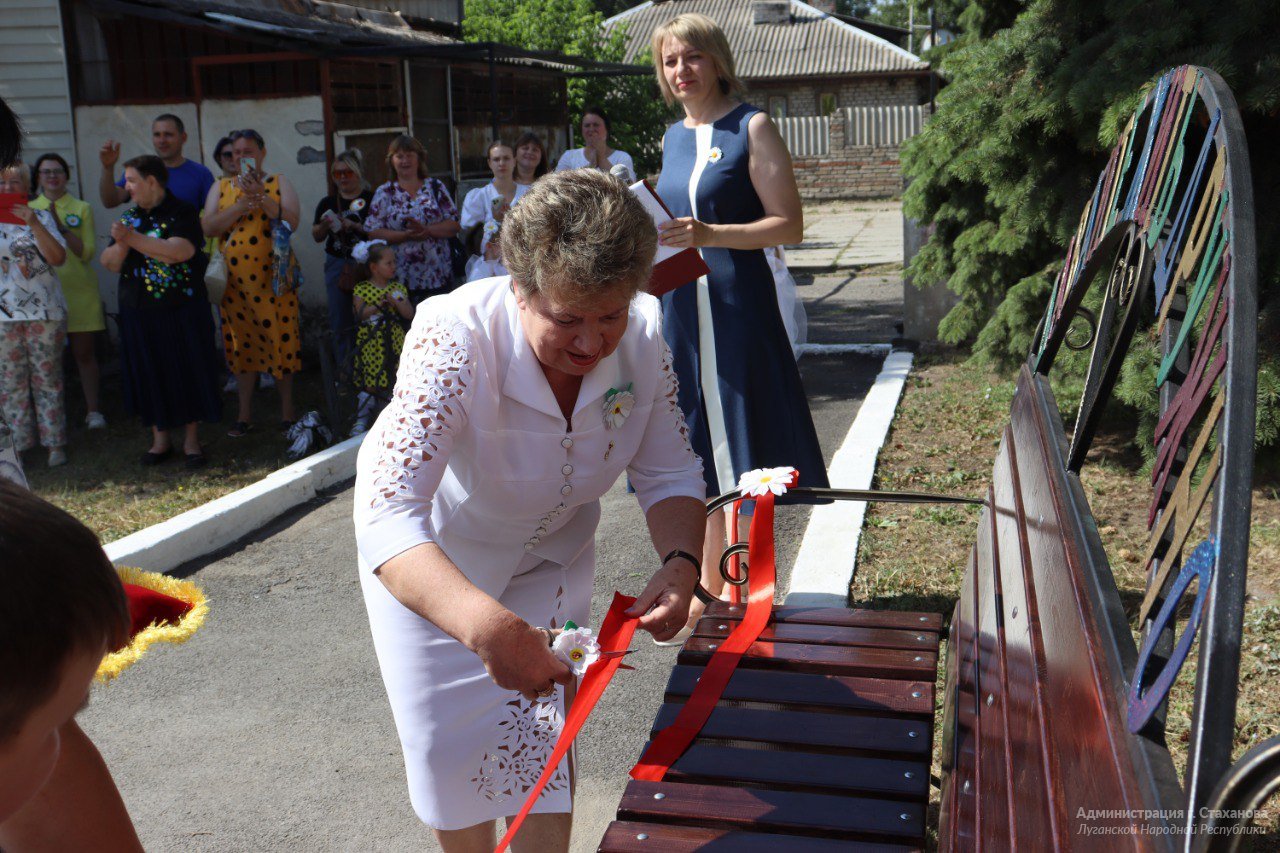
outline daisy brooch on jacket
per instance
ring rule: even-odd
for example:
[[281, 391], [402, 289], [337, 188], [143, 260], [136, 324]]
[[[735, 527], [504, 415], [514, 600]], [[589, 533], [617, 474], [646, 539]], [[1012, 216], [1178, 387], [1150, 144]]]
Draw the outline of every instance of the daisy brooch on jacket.
[[632, 391], [633, 383], [629, 383], [621, 389], [610, 388], [604, 397], [603, 410], [604, 422], [607, 428], [613, 429], [621, 427], [629, 416], [635, 404], [635, 397]]
[[712, 147], [709, 152], [707, 159], [709, 163], [713, 164], [717, 163], [722, 159], [723, 155], [721, 148], [717, 147]]

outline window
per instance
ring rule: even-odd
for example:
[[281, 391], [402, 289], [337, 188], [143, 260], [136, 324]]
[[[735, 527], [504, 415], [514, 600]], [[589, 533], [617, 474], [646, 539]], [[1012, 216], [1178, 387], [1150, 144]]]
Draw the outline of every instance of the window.
[[787, 101], [786, 96], [770, 96], [768, 100], [768, 107], [769, 115], [774, 119], [781, 119], [787, 117]]
[[821, 116], [829, 116], [833, 114], [837, 108], [837, 99], [835, 93], [824, 93], [819, 96], [818, 113]]

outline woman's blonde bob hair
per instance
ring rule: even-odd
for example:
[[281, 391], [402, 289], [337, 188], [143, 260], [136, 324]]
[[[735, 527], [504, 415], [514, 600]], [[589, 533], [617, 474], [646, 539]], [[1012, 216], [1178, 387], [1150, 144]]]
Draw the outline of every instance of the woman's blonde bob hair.
[[726, 37], [715, 21], [704, 15], [696, 13], [681, 14], [654, 29], [651, 42], [653, 58], [658, 86], [668, 106], [676, 102], [675, 94], [666, 81], [663, 64], [663, 46], [668, 38], [675, 38], [711, 58], [716, 68], [720, 89], [723, 94], [738, 97], [745, 95], [746, 87], [736, 75], [734, 58]]
[[30, 167], [24, 162], [20, 160], [16, 160], [8, 166], [0, 169], [0, 176], [10, 173], [15, 174], [23, 186], [25, 192], [30, 193], [32, 188], [32, 173]]
[[352, 170], [360, 181], [362, 188], [369, 188], [369, 183], [364, 174], [363, 159], [363, 153], [358, 149], [346, 149], [335, 156], [333, 166], [342, 163]]
[[396, 172], [393, 162], [394, 155], [402, 151], [410, 151], [418, 154], [418, 164], [417, 173], [419, 178], [424, 179], [428, 178], [427, 153], [425, 146], [414, 136], [407, 134], [401, 134], [394, 138], [389, 145], [385, 161], [388, 181], [396, 182]]
[[506, 216], [499, 234], [503, 260], [522, 296], [539, 294], [565, 306], [586, 307], [607, 298], [631, 297], [649, 282], [658, 236], [650, 214], [621, 180], [595, 169], [579, 169], [550, 174], [537, 181]]

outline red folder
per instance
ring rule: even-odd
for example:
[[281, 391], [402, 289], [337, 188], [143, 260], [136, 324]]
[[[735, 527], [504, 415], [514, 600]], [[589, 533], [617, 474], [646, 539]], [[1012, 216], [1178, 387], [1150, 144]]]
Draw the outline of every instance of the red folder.
[[24, 204], [28, 204], [28, 199], [23, 193], [0, 193], [0, 223], [20, 225], [25, 223], [19, 218], [12, 213], [12, 209], [15, 205]]
[[[709, 268], [697, 250], [692, 247], [680, 250], [659, 246], [647, 292], [658, 297], [710, 273]], [[669, 209], [646, 180], [641, 180], [630, 187], [653, 217], [655, 226], [675, 218]]]

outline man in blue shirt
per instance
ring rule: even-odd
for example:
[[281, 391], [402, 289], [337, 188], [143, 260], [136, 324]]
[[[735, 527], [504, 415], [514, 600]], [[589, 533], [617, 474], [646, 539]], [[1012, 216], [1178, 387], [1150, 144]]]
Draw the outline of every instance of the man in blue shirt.
[[[168, 171], [167, 191], [170, 195], [201, 210], [208, 194], [215, 181], [209, 169], [201, 164], [184, 158], [183, 147], [188, 138], [182, 120], [174, 114], [161, 114], [152, 123], [152, 140], [156, 155], [163, 161]], [[113, 183], [114, 168], [119, 159], [121, 144], [109, 138], [100, 148], [99, 157], [103, 168], [99, 183], [100, 198], [106, 208], [110, 209], [129, 201], [129, 195], [125, 189], [123, 175]]]

